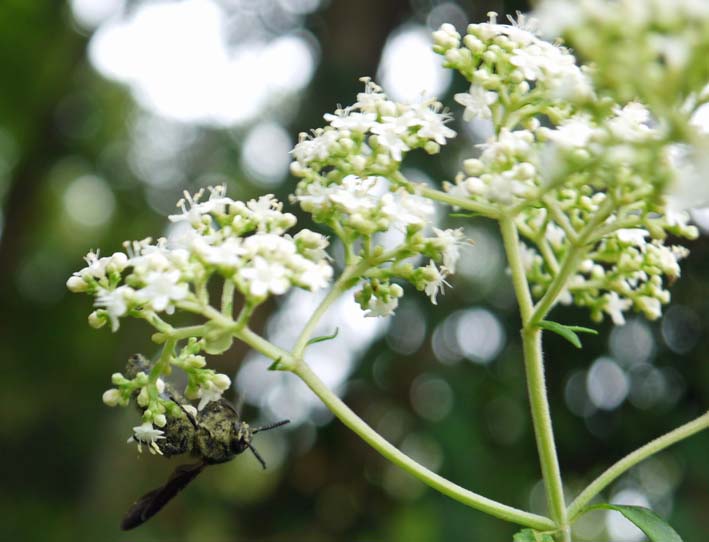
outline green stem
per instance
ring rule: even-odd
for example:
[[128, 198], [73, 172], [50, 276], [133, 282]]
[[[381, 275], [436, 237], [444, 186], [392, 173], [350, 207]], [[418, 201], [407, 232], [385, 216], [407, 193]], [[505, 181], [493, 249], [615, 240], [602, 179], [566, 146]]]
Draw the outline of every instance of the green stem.
[[533, 308], [525, 271], [519, 252], [520, 241], [513, 217], [503, 215], [500, 219], [500, 227], [505, 249], [512, 275], [513, 286], [519, 304], [522, 323], [522, 338], [529, 399], [535, 436], [550, 514], [556, 525], [561, 531], [564, 540], [569, 540], [570, 532], [568, 525], [560, 470], [556, 450], [546, 388], [541, 342], [541, 329], [529, 326]]
[[457, 197], [442, 191], [431, 188], [421, 183], [417, 183], [410, 181], [399, 172], [397, 171], [390, 176], [391, 180], [404, 186], [412, 188], [415, 193], [430, 199], [479, 214], [488, 218], [497, 219], [499, 215], [498, 209], [491, 205]]
[[610, 467], [599, 476], [577, 496], [575, 500], [568, 506], [568, 515], [571, 522], [582, 513], [585, 506], [598, 494], [621, 475], [642, 461], [666, 448], [703, 430], [709, 428], [709, 412], [677, 428], [662, 436], [655, 439], [626, 456]]
[[548, 506], [552, 518], [563, 532], [568, 530], [569, 523], [567, 517], [562, 481], [555, 442], [545, 380], [542, 347], [542, 331], [538, 328], [527, 328], [522, 331], [523, 348], [529, 398], [536, 441], [547, 498]]
[[333, 303], [338, 299], [347, 288], [348, 284], [352, 278], [360, 275], [369, 267], [369, 263], [363, 260], [357, 264], [348, 266], [333, 285], [331, 289], [315, 310], [303, 328], [292, 350], [292, 354], [295, 359], [300, 359], [317, 325], [322, 317]]
[[222, 314], [226, 316], [231, 318], [233, 314], [233, 307], [234, 293], [235, 285], [233, 281], [229, 279], [225, 279], [223, 285], [222, 295], [221, 302], [221, 308]]
[[283, 368], [289, 368], [297, 365], [296, 360], [293, 355], [263, 338], [259, 335], [247, 327], [244, 327], [233, 332], [233, 336], [247, 344], [260, 353], [269, 358], [277, 361], [283, 364]]
[[540, 530], [555, 529], [554, 523], [548, 518], [514, 508], [484, 497], [457, 485], [424, 467], [403, 453], [383, 438], [345, 405], [313, 372], [308, 365], [303, 362], [293, 369], [293, 373], [302, 379], [306, 384], [342, 422], [387, 459], [429, 486], [457, 501], [501, 519]]
[[523, 323], [524, 326], [532, 314], [533, 304], [526, 278], [526, 273], [520, 255], [520, 242], [518, 232], [512, 217], [508, 216], [504, 216], [499, 219], [501, 233], [508, 262], [512, 276], [513, 286], [518, 302]]
[[575, 243], [570, 245], [559, 270], [544, 294], [535, 307], [528, 323], [533, 326], [545, 318], [558, 299], [559, 295], [565, 287], [570, 277], [576, 272], [581, 261], [590, 249], [589, 240], [600, 226], [609, 216], [616, 204], [610, 195], [577, 237]]

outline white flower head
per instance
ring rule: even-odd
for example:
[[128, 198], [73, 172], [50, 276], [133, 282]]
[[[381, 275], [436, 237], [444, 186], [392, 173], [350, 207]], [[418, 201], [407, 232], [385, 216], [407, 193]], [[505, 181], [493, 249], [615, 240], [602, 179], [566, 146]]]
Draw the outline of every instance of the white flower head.
[[492, 115], [490, 106], [496, 102], [498, 97], [496, 92], [488, 91], [476, 84], [472, 84], [468, 92], [455, 94], [454, 100], [465, 107], [463, 117], [463, 119], [467, 122], [477, 118], [482, 119], [490, 119]]
[[151, 308], [157, 312], [165, 311], [169, 314], [174, 313], [174, 302], [185, 299], [189, 293], [189, 286], [185, 283], [180, 282], [181, 277], [178, 270], [175, 270], [162, 273], [158, 272], [150, 272], [145, 278], [145, 286], [136, 292], [136, 297], [140, 302], [148, 304]]
[[435, 263], [431, 261], [423, 269], [426, 280], [426, 284], [424, 290], [431, 300], [432, 304], [437, 305], [437, 296], [439, 293], [443, 293], [443, 288], [450, 285], [445, 279], [447, 275], [447, 271], [444, 267], [439, 270]]
[[155, 429], [152, 423], [147, 421], [139, 426], [133, 427], [133, 435], [128, 439], [127, 443], [136, 442], [140, 453], [142, 453], [142, 444], [146, 444], [148, 446], [148, 450], [153, 454], [163, 455], [163, 453], [158, 446], [157, 441], [165, 438], [163, 430]]
[[443, 262], [443, 266], [451, 273], [455, 272], [456, 265], [460, 255], [460, 246], [464, 237], [463, 228], [442, 230], [434, 227], [433, 230], [436, 236], [436, 240], [441, 250]]
[[252, 261], [250, 266], [242, 268], [239, 272], [239, 277], [248, 284], [248, 293], [257, 298], [262, 298], [271, 293], [278, 295], [285, 293], [290, 288], [290, 281], [286, 267], [282, 264], [277, 262], [271, 262], [259, 256]]

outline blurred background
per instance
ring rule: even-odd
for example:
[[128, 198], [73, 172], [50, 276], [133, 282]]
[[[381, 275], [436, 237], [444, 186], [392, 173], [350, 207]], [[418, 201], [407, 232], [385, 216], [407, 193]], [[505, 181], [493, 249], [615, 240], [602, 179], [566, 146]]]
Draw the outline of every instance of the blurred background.
[[[287, 417], [294, 421], [286, 429], [260, 434], [255, 442], [270, 467], [265, 473], [250, 454], [210, 469], [154, 519], [128, 536], [117, 529], [122, 516], [135, 498], [164, 482], [177, 463], [137, 452], [125, 442], [139, 415], [133, 409], [108, 409], [100, 397], [132, 352], [155, 353], [146, 326], [126, 320], [117, 334], [87, 327], [90, 298], [69, 294], [63, 284], [91, 247], [111, 254], [125, 240], [166, 234], [167, 219], [182, 191], [226, 181], [231, 197], [244, 200], [270, 191], [285, 201], [295, 182], [288, 174], [289, 152], [299, 132], [323, 125], [322, 114], [353, 102], [363, 75], [372, 75], [395, 100], [414, 100], [424, 91], [437, 95], [459, 114], [451, 96], [467, 86], [442, 68], [430, 51], [430, 30], [447, 21], [463, 30], [468, 21], [482, 21], [488, 9], [507, 14], [526, 9], [525, 2], [412, 0], [148, 0], [4, 0], [0, 9], [0, 275], [0, 432], [4, 461], [0, 485], [0, 539], [31, 541], [123, 540], [192, 541], [510, 541], [515, 528], [445, 498], [388, 464], [332, 417], [293, 376], [266, 372], [267, 362], [240, 345], [211, 364], [232, 377], [245, 400], [244, 418], [258, 423]], [[467, 251], [451, 291], [434, 307], [420, 294], [411, 291], [393, 318], [367, 321], [349, 299], [332, 309], [323, 332], [340, 327], [338, 339], [309, 349], [314, 369], [369, 423], [408, 454], [461, 485], [514, 506], [544, 513], [544, 499], [525, 391], [516, 312], [497, 234], [488, 222], [465, 222], [475, 246]], [[546, 336], [548, 380], [561, 463], [572, 494], [612, 461], [708, 408], [709, 366], [705, 359], [709, 285], [709, 244], [704, 236], [690, 246], [692, 253], [673, 292], [673, 303], [660, 322], [631, 319], [625, 327], [600, 326], [599, 337], [584, 336], [585, 350], [578, 351], [555, 335]], [[709, 434], [702, 434], [639, 466], [614, 484], [605, 495], [620, 502], [653, 506], [688, 540], [706, 539], [709, 477]], [[436, 159], [412, 155], [407, 162], [409, 176], [436, 183], [453, 178], [459, 164], [486, 135], [480, 125], [456, 125], [462, 136]], [[314, 299], [296, 291], [259, 312], [252, 325], [279, 345], [288, 346]], [[627, 542], [644, 540], [619, 518], [597, 512], [578, 523], [577, 540]], [[586, 312], [557, 308], [557, 320], [588, 325]], [[441, 223], [456, 226], [456, 219], [441, 214]]]

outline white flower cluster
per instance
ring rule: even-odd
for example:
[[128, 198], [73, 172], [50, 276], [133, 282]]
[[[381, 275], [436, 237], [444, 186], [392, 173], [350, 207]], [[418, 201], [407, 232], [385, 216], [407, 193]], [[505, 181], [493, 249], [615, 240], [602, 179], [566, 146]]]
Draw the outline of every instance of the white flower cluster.
[[[587, 252], [583, 270], [572, 278], [561, 300], [590, 308], [593, 317], [599, 319], [604, 311], [617, 323], [623, 323], [623, 311], [633, 308], [652, 318], [659, 317], [661, 304], [669, 302], [669, 294], [663, 287], [663, 276], [672, 281], [680, 274], [677, 261], [686, 255], [686, 248], [664, 246], [667, 233], [689, 238], [697, 237], [697, 229], [688, 225], [688, 213], [667, 208], [666, 190], [681, 175], [667, 127], [658, 124], [644, 105], [634, 101], [621, 105], [597, 96], [588, 77], [568, 50], [540, 39], [529, 30], [534, 26], [522, 16], [511, 25], [496, 24], [492, 13], [490, 22], [471, 26], [463, 40], [451, 25], [445, 25], [434, 35], [436, 51], [444, 55], [446, 64], [462, 73], [472, 83], [469, 93], [456, 95], [456, 100], [465, 106], [464, 117], [490, 119], [496, 132], [481, 148], [480, 156], [463, 161], [463, 171], [445, 187], [453, 196], [477, 202], [516, 216], [517, 227], [529, 243], [520, 249], [534, 295], [542, 297], [556, 276], [570, 247], [580, 242]], [[642, 232], [652, 240], [634, 244], [623, 241], [629, 232]]]
[[[300, 180], [292, 198], [318, 222], [326, 224], [350, 246], [362, 238], [364, 247], [360, 256], [385, 265], [370, 272], [356, 298], [368, 316], [385, 316], [393, 313], [404, 290], [390, 280], [395, 278], [407, 280], [430, 297], [433, 303], [446, 284], [445, 278], [454, 272], [462, 233], [458, 230], [431, 230], [428, 226], [434, 222], [435, 210], [432, 201], [424, 197], [411, 185], [397, 184], [396, 175], [407, 152], [420, 147], [433, 155], [456, 133], [445, 125], [451, 119], [439, 102], [430, 100], [412, 105], [390, 101], [380, 87], [365, 78], [365, 91], [358, 94], [356, 104], [324, 116], [328, 126], [314, 130], [313, 135], [301, 134], [300, 141], [293, 150], [294, 161], [290, 169]], [[381, 262], [376, 261], [376, 235], [393, 229], [405, 233], [405, 240]], [[410, 260], [421, 255], [431, 258], [426, 266], [415, 268]]]
[[314, 130], [312, 136], [301, 133], [299, 142], [293, 150], [294, 161], [291, 166], [292, 173], [301, 179], [292, 198], [317, 221], [344, 228], [358, 235], [368, 236], [395, 227], [402, 229], [411, 226], [419, 229], [433, 218], [433, 207], [429, 201], [395, 187], [388, 187], [385, 179], [398, 169], [405, 153], [413, 149], [423, 148], [430, 153], [435, 153], [456, 133], [446, 126], [450, 116], [443, 111], [440, 103], [430, 100], [414, 105], [397, 103], [389, 100], [377, 85], [365, 78], [365, 91], [358, 94], [356, 104], [324, 116], [330, 125]]
[[[589, 308], [593, 320], [601, 321], [603, 312], [608, 314], [617, 326], [625, 323], [624, 312], [633, 309], [644, 314], [650, 321], [659, 318], [662, 313], [661, 306], [670, 301], [670, 294], [664, 286], [662, 278], [666, 277], [671, 285], [680, 275], [679, 261], [687, 256], [689, 252], [686, 248], [678, 245], [666, 246], [660, 239], [652, 239], [649, 231], [642, 228], [621, 228], [602, 238], [587, 254], [560, 297], [560, 302]], [[548, 222], [546, 228], [546, 258], [538, 249], [524, 244], [521, 250], [522, 259], [534, 293], [541, 297], [556, 274], [551, 270], [566, 250], [564, 232], [552, 222]]]
[[704, 0], [581, 0], [543, 0], [535, 11], [543, 32], [554, 37], [561, 36], [581, 55], [594, 65], [593, 75], [597, 87], [622, 102], [638, 99], [650, 105], [655, 113], [675, 109], [693, 94], [698, 92], [709, 80], [709, 64], [706, 60], [706, 52], [709, 48], [709, 3]]
[[179, 202], [182, 212], [169, 218], [175, 222], [187, 222], [192, 228], [171, 242], [161, 238], [154, 245], [150, 239], [125, 243], [126, 253], [116, 253], [109, 257], [100, 258], [93, 252], [86, 255], [87, 266], [73, 275], [66, 283], [70, 290], [94, 295], [98, 309], [89, 317], [92, 325], [99, 327], [109, 320], [114, 331], [118, 328], [120, 318], [137, 311], [134, 315], [143, 315], [147, 312], [172, 314], [176, 307], [196, 311], [206, 303], [200, 294], [211, 276], [217, 275], [234, 284], [250, 303], [258, 304], [271, 294], [284, 294], [292, 285], [313, 290], [327, 286], [333, 272], [325, 253], [328, 242], [324, 236], [305, 229], [292, 237], [284, 232], [296, 223], [292, 214], [282, 212], [282, 204], [269, 195], [245, 203], [225, 197], [225, 186], [210, 187], [209, 199], [201, 201], [203, 190]]
[[496, 14], [492, 12], [489, 23], [473, 24], [468, 26], [467, 33], [463, 39], [451, 24], [444, 24], [434, 35], [434, 50], [445, 57], [445, 66], [460, 72], [471, 84], [469, 92], [456, 94], [455, 100], [465, 106], [464, 120], [475, 118], [499, 120], [506, 110], [516, 109], [515, 122], [521, 122], [539, 113], [545, 113], [554, 118], [556, 109], [591, 98], [593, 94], [590, 82], [584, 71], [577, 66], [574, 56], [565, 48], [542, 40], [533, 33], [535, 21], [526, 19], [523, 15], [509, 25], [495, 23]]

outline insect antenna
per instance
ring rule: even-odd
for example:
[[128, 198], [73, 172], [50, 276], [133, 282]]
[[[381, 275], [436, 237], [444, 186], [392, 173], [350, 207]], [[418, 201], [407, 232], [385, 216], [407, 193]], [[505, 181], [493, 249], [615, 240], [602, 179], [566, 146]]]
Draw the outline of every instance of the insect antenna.
[[273, 429], [284, 425], [290, 423], [290, 420], [281, 420], [283, 421], [276, 422], [263, 426], [252, 428], [251, 433], [254, 434], [265, 431]]
[[266, 470], [266, 464], [264, 460], [256, 450], [251, 444], [247, 442], [246, 445], [256, 458], [261, 464], [264, 470], [265, 468]]

